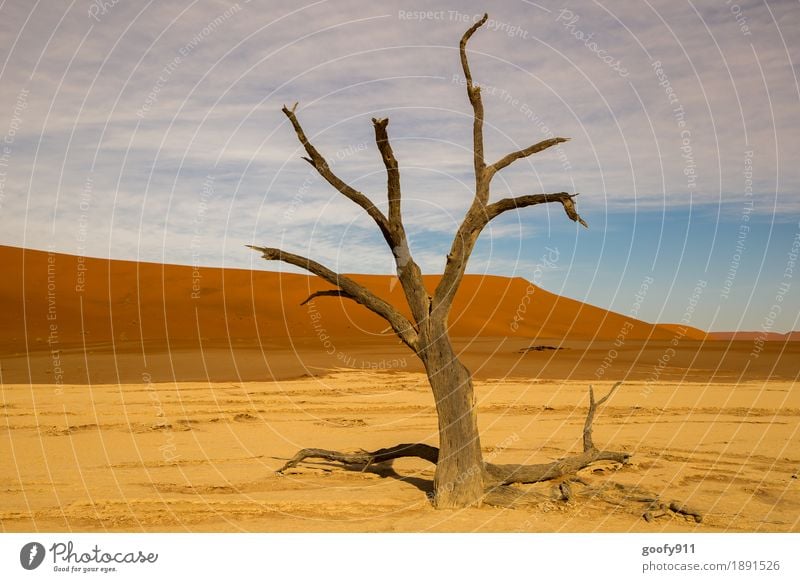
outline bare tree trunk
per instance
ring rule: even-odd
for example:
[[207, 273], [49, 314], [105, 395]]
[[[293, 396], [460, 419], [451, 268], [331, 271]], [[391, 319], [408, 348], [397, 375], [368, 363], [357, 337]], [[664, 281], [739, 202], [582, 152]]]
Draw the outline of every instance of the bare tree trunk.
[[439, 442], [439, 456], [434, 479], [434, 505], [438, 508], [460, 508], [479, 504], [484, 494], [484, 467], [479, 436], [473, 384], [470, 372], [458, 359], [454, 351], [444, 324], [430, 321], [423, 333], [419, 354], [424, 364], [434, 397], [438, 416]]
[[389, 141], [387, 118], [372, 118], [376, 143], [387, 172], [388, 215], [384, 214], [369, 198], [336, 175], [324, 157], [309, 140], [296, 115], [297, 103], [283, 109], [307, 155], [304, 159], [334, 188], [365, 211], [374, 221], [392, 252], [399, 277], [411, 315], [410, 319], [365, 287], [311, 259], [275, 248], [247, 245], [260, 252], [265, 260], [278, 260], [311, 271], [335, 287], [315, 292], [306, 301], [323, 296], [335, 296], [352, 299], [386, 320], [394, 332], [423, 362], [433, 393], [438, 414], [439, 448], [420, 443], [354, 453], [344, 453], [317, 448], [303, 449], [278, 472], [293, 467], [306, 458], [318, 458], [349, 464], [381, 462], [408, 456], [421, 457], [437, 464], [434, 481], [434, 505], [438, 508], [461, 508], [480, 504], [488, 487], [493, 491], [507, 484], [551, 479], [577, 469], [607, 453], [595, 451], [591, 439], [591, 423], [594, 412], [594, 401], [584, 434], [588, 449], [577, 461], [563, 461], [537, 466], [495, 465], [488, 468], [483, 461], [478, 430], [475, 398], [471, 374], [457, 358], [448, 335], [447, 318], [476, 241], [489, 221], [506, 212], [546, 203], [560, 203], [570, 219], [587, 226], [575, 210], [574, 195], [565, 192], [522, 195], [490, 203], [490, 184], [494, 175], [514, 162], [565, 142], [566, 138], [554, 137], [511, 153], [491, 164], [485, 161], [483, 139], [484, 109], [479, 85], [473, 83], [466, 47], [470, 38], [489, 18], [485, 13], [482, 19], [472, 25], [461, 38], [459, 51], [468, 97], [473, 109], [473, 162], [475, 173], [475, 191], [472, 203], [454, 237], [442, 276], [432, 296], [427, 293], [420, 269], [411, 256], [401, 211], [401, 189], [399, 165]]

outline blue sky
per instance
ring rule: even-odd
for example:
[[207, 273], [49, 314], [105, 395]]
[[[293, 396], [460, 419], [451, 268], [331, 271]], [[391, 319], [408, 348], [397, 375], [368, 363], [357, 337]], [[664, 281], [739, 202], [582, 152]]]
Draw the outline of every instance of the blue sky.
[[[98, 257], [216, 266], [272, 268], [242, 246], [254, 242], [307, 254], [342, 272], [392, 273], [391, 257], [365, 214], [320, 181], [305, 162], [280, 106], [299, 100], [299, 120], [339, 174], [380, 204], [385, 204], [385, 176], [373, 139], [370, 117], [390, 117], [389, 131], [403, 174], [404, 210], [415, 257], [425, 272], [440, 272], [450, 239], [471, 198], [471, 116], [458, 60], [457, 39], [486, 8], [492, 20], [471, 40], [473, 77], [484, 87], [487, 157], [490, 161], [554, 133], [573, 140], [505, 169], [493, 183], [493, 197], [560, 191], [581, 192], [577, 205], [591, 229], [580, 229], [557, 207], [536, 207], [498, 219], [483, 235], [468, 271], [528, 278], [555, 292], [652, 321], [680, 322], [699, 282], [704, 284], [688, 323], [710, 330], [761, 329], [777, 301], [781, 315], [768, 328], [782, 332], [800, 328], [800, 267], [790, 268], [800, 230], [800, 89], [798, 81], [800, 6], [797, 2], [526, 2], [321, 1], [302, 4], [286, 1], [3, 2], [0, 13], [0, 243]], [[649, 278], [654, 279], [641, 302], [635, 296]]]

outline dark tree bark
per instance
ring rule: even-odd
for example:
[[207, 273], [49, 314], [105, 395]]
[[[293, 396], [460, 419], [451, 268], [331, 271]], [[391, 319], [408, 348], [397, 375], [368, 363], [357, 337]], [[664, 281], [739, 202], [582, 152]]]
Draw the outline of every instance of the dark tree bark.
[[532, 465], [502, 465], [483, 462], [472, 377], [455, 353], [448, 334], [448, 316], [475, 244], [485, 226], [493, 219], [505, 212], [545, 203], [561, 203], [569, 220], [586, 225], [575, 209], [574, 195], [565, 192], [523, 195], [490, 202], [490, 183], [497, 173], [517, 161], [567, 141], [561, 137], [545, 140], [511, 153], [491, 164], [485, 162], [483, 136], [484, 112], [480, 87], [474, 84], [467, 55], [467, 45], [471, 37], [487, 21], [485, 16], [467, 30], [460, 41], [460, 60], [466, 80], [467, 96], [473, 110], [473, 161], [475, 176], [475, 190], [472, 203], [454, 237], [441, 278], [433, 294], [429, 295], [423, 283], [421, 272], [411, 254], [402, 217], [400, 170], [388, 137], [388, 119], [372, 119], [376, 144], [387, 173], [388, 217], [369, 198], [340, 179], [308, 138], [296, 115], [297, 104], [283, 110], [307, 154], [306, 159], [331, 186], [363, 209], [376, 223], [393, 255], [399, 280], [412, 316], [410, 321], [396, 309], [356, 282], [312, 260], [279, 249], [253, 246], [267, 260], [277, 260], [301, 267], [329, 282], [335, 288], [314, 293], [305, 302], [318, 297], [335, 296], [352, 299], [385, 319], [395, 333], [422, 361], [433, 393], [438, 417], [439, 448], [420, 443], [395, 446], [370, 452], [345, 453], [320, 449], [303, 449], [279, 471], [285, 471], [307, 458], [319, 458], [348, 465], [369, 465], [409, 456], [422, 458], [436, 464], [433, 501], [436, 508], [462, 508], [486, 502], [518, 504], [523, 495], [508, 485], [562, 479], [558, 487], [560, 498], [569, 501], [576, 495], [566, 479], [595, 461], [628, 462], [628, 453], [598, 450], [592, 441], [592, 427], [596, 409], [610, 397], [618, 385], [597, 402], [590, 386], [590, 403], [583, 434], [584, 451], [551, 463]]
[[432, 390], [437, 409], [439, 438], [439, 455], [434, 481], [434, 505], [439, 508], [459, 508], [479, 503], [484, 493], [484, 468], [477, 422], [474, 392], [471, 374], [458, 359], [451, 345], [445, 322], [437, 317], [425, 321], [422, 328], [419, 355], [424, 365]]

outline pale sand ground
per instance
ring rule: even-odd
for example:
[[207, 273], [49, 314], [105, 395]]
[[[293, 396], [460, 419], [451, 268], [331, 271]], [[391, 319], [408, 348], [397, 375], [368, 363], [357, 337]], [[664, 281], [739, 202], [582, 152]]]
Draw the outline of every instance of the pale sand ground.
[[[466, 275], [450, 318], [450, 331], [461, 359], [476, 376], [486, 458], [498, 462], [544, 462], [578, 449], [588, 382], [597, 378], [629, 381], [597, 419], [596, 443], [635, 452], [634, 464], [614, 474], [587, 471], [588, 479], [638, 483], [671, 499], [692, 502], [709, 515], [701, 526], [676, 519], [647, 524], [637, 516], [602, 505], [547, 505], [527, 510], [474, 509], [457, 512], [434, 511], [426, 501], [433, 468], [421, 461], [397, 460], [394, 476], [376, 466], [365, 472], [308, 464], [282, 478], [273, 472], [300, 447], [379, 448], [402, 442], [436, 442], [433, 402], [419, 363], [396, 339], [385, 334], [386, 322], [352, 302], [330, 298], [301, 307], [309, 293], [329, 286], [311, 276], [99, 260], [0, 246], [0, 261], [6, 268], [0, 280], [0, 471], [0, 530], [396, 531], [473, 530], [527, 531], [800, 530], [798, 429], [800, 353], [799, 341], [706, 341], [704, 331], [647, 323], [557, 296], [520, 279]], [[385, 300], [403, 305], [402, 289], [388, 276], [355, 276]], [[289, 380], [341, 367], [398, 367], [402, 372], [353, 371]], [[564, 348], [523, 353], [531, 344]], [[432, 290], [439, 278], [430, 275], [425, 281]]]
[[[371, 472], [349, 471], [322, 463], [305, 465], [282, 477], [272, 472], [299, 448], [311, 446], [340, 449], [377, 448], [403, 442], [436, 442], [434, 405], [424, 376], [414, 372], [340, 371], [324, 376], [272, 382], [171, 383], [75, 386], [0, 384], [0, 528], [9, 531], [443, 531], [800, 531], [800, 456], [800, 394], [787, 380], [753, 381], [738, 383], [625, 384], [601, 412], [595, 427], [596, 444], [634, 452], [633, 464], [617, 472], [585, 472], [588, 479], [633, 483], [696, 506], [707, 514], [702, 525], [672, 517], [648, 523], [624, 510], [585, 500], [577, 505], [548, 504], [532, 509], [479, 508], [460, 511], [432, 510], [423, 491], [429, 491], [434, 468], [422, 461], [404, 459], [393, 464], [399, 478]], [[508, 378], [476, 381], [482, 438], [487, 460], [498, 462], [543, 462], [577, 450], [587, 401], [585, 381], [536, 381]], [[601, 393], [609, 384], [596, 386]]]

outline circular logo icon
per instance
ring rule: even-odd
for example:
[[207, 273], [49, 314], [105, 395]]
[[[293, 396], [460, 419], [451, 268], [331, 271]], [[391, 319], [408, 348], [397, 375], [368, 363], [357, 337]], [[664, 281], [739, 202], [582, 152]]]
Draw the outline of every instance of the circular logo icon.
[[30, 542], [23, 546], [20, 552], [20, 562], [23, 568], [27, 570], [33, 570], [40, 566], [44, 559], [46, 554], [44, 546], [37, 542]]

